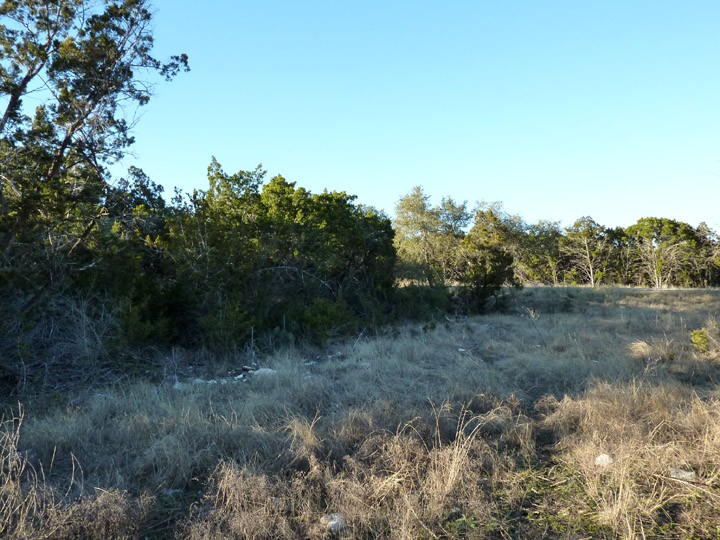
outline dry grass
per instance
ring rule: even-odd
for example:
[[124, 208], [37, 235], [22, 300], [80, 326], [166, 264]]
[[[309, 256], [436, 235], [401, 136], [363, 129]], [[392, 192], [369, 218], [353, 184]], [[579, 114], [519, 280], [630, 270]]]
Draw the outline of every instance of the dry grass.
[[[531, 451], [534, 447], [528, 422], [513, 416], [506, 407], [501, 406], [483, 415], [475, 415], [466, 410], [455, 412], [447, 404], [437, 408], [428, 419], [417, 419], [401, 427], [396, 433], [384, 432], [371, 433], [338, 462], [321, 459], [322, 451], [320, 447], [308, 456], [308, 468], [289, 476], [270, 477], [234, 464], [223, 463], [215, 472], [205, 504], [188, 523], [184, 533], [189, 538], [322, 538], [328, 535], [319, 518], [329, 512], [342, 514], [349, 525], [344, 537], [412, 538], [449, 536], [463, 528], [471, 529], [502, 530], [502, 508], [491, 496], [494, 484], [499, 484], [504, 476], [515, 474], [517, 457]], [[489, 441], [483, 434], [491, 423], [493, 432], [501, 425], [501, 432]], [[446, 442], [443, 424], [455, 424], [454, 434]], [[433, 434], [428, 440], [426, 430]]]
[[[557, 433], [559, 467], [579, 485], [586, 496], [579, 511], [594, 515], [597, 522], [623, 538], [643, 538], [681, 530], [702, 538], [716, 537], [720, 518], [720, 394], [717, 390], [702, 398], [688, 387], [682, 385], [635, 383], [615, 387], [607, 383], [598, 383], [581, 399], [564, 399], [544, 422]], [[595, 462], [600, 454], [611, 455], [612, 463], [604, 466]]]
[[[76, 397], [55, 394], [51, 399], [25, 401], [23, 414], [11, 407], [0, 432], [0, 534], [12, 538], [324, 538], [332, 536], [321, 517], [341, 513], [347, 527], [334, 535], [345, 538], [717, 538], [720, 519], [720, 366], [711, 350], [699, 351], [691, 337], [693, 330], [711, 327], [720, 308], [720, 292], [529, 288], [510, 297], [505, 313], [395, 328], [382, 335], [335, 343], [322, 352], [286, 350], [259, 361], [277, 372], [244, 383], [191, 384], [193, 377], [232, 377], [248, 359], [238, 356], [209, 362], [200, 353], [173, 351], [156, 370], [164, 381], [125, 383]], [[607, 466], [595, 462], [602, 453], [610, 457]]]
[[68, 489], [64, 494], [56, 492], [45, 479], [43, 470], [34, 468], [27, 453], [18, 451], [18, 443], [23, 417], [22, 412], [18, 416], [5, 420], [0, 433], [0, 464], [2, 471], [0, 478], [0, 535], [4, 538], [33, 539], [76, 538], [135, 538], [139, 527], [152, 501], [146, 496], [132, 497], [120, 490], [95, 488], [93, 494], [82, 494], [67, 505], [68, 495], [77, 480], [73, 472], [68, 479]]

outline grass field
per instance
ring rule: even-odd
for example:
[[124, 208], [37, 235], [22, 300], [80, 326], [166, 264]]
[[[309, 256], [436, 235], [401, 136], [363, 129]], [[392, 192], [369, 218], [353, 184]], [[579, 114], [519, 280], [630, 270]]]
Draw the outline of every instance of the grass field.
[[[286, 349], [267, 356], [242, 354], [216, 359], [208, 353], [176, 350], [153, 359], [147, 380], [127, 379], [113, 386], [27, 398], [5, 407], [0, 438], [0, 537], [17, 538], [526, 538], [720, 538], [720, 332], [715, 318], [720, 312], [720, 291], [556, 288], [545, 287], [509, 293], [502, 311], [485, 316], [402, 326], [328, 345], [325, 349]], [[253, 361], [265, 369], [240, 382], [241, 367]], [[343, 524], [332, 531], [327, 515], [342, 515]]]

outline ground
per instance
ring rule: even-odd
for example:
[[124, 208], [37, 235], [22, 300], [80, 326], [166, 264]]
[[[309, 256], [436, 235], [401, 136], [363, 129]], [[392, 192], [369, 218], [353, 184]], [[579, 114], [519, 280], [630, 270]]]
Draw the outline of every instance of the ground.
[[[542, 287], [508, 293], [500, 312], [472, 318], [446, 318], [399, 326], [329, 344], [325, 349], [291, 348], [264, 355], [251, 350], [219, 358], [203, 351], [173, 350], [153, 359], [151, 374], [80, 392], [30, 397], [5, 409], [0, 487], [0, 533], [13, 538], [328, 538], [718, 538], [720, 518], [720, 375], [715, 317], [720, 309], [720, 291], [556, 288]], [[344, 527], [331, 533], [323, 516], [342, 515]], [[699, 329], [709, 337], [700, 347], [693, 338]]]

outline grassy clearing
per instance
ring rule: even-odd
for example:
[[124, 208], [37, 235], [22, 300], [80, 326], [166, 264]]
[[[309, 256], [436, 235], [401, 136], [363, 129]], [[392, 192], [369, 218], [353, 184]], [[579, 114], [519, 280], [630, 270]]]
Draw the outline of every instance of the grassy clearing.
[[[209, 358], [207, 354], [177, 350], [158, 361], [153, 381], [128, 382], [85, 393], [23, 400], [22, 411], [8, 406], [1, 434], [0, 534], [12, 538], [542, 538], [717, 538], [720, 534], [720, 375], [715, 318], [720, 310], [720, 291], [528, 288], [511, 296], [504, 313], [393, 328], [386, 334], [335, 343], [323, 351], [285, 350], [257, 361], [276, 372], [253, 376], [247, 384], [233, 381], [247, 357]], [[344, 529], [332, 534], [321, 518], [337, 512], [345, 521]], [[708, 337], [705, 348], [692, 338], [703, 328]], [[199, 375], [217, 384], [191, 382]]]

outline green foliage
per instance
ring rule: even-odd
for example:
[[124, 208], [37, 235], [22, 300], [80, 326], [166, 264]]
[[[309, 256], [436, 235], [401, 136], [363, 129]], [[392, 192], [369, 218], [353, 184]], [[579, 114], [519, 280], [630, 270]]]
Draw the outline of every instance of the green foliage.
[[701, 328], [690, 331], [690, 337], [691, 341], [696, 351], [702, 354], [709, 352], [710, 348], [710, 339], [706, 328]]
[[320, 298], [314, 301], [301, 315], [301, 323], [305, 334], [310, 336], [313, 342], [318, 345], [322, 345], [326, 340], [334, 336], [345, 334], [356, 326], [356, 322], [351, 311], [347, 306], [340, 302], [332, 302], [326, 299]]
[[[171, 277], [169, 259], [159, 249], [157, 241], [164, 233], [165, 204], [160, 189], [140, 170], [132, 167], [128, 178], [113, 183], [107, 168], [122, 157], [133, 141], [130, 131], [133, 108], [148, 104], [154, 77], [170, 79], [187, 65], [186, 55], [175, 56], [164, 64], [152, 56], [151, 9], [147, 0], [92, 1], [80, 0], [0, 1], [0, 241], [0, 302], [3, 306], [3, 320], [14, 321], [2, 334], [1, 353], [4, 365], [11, 371], [24, 363], [28, 381], [39, 381], [70, 365], [97, 366], [116, 358], [120, 345], [152, 339], [167, 344], [186, 330], [178, 323], [177, 306], [183, 299]], [[23, 102], [32, 93], [35, 107]]]
[[639, 275], [643, 282], [657, 288], [665, 288], [669, 286], [687, 286], [702, 280], [705, 254], [697, 247], [702, 243], [696, 231], [688, 224], [665, 218], [643, 218], [627, 229], [628, 236], [634, 244]]
[[569, 260], [572, 270], [568, 273], [574, 281], [587, 284], [593, 287], [601, 283], [606, 274], [607, 267], [609, 260], [609, 241], [606, 229], [587, 216], [579, 219], [567, 229], [566, 234], [560, 241], [561, 251]]
[[528, 283], [538, 283], [550, 285], [558, 285], [561, 279], [562, 267], [562, 256], [560, 250], [560, 242], [563, 235], [558, 222], [541, 221], [536, 224], [527, 226], [520, 236], [521, 241], [516, 260], [516, 274], [521, 281]]
[[431, 287], [449, 285], [456, 277], [456, 261], [459, 245], [465, 234], [464, 230], [470, 220], [470, 215], [467, 210], [465, 202], [457, 204], [450, 198], [443, 198], [439, 206], [430, 206], [429, 199], [421, 187], [417, 186], [408, 195], [400, 199], [397, 204], [394, 225], [396, 233], [395, 243], [400, 261], [398, 277], [402, 280], [425, 284]]
[[393, 296], [393, 304], [395, 316], [399, 319], [422, 320], [431, 320], [442, 316], [448, 312], [451, 308], [451, 294], [447, 287], [430, 287], [422, 285], [408, 285], [398, 287]]
[[460, 297], [469, 312], [483, 312], [488, 306], [488, 301], [500, 291], [505, 284], [517, 285], [514, 280], [514, 272], [512, 266], [513, 260], [511, 255], [498, 248], [490, 246], [470, 246], [465, 255], [467, 270], [464, 276], [464, 283], [467, 287], [460, 290]]
[[[262, 167], [228, 174], [214, 157], [207, 170], [208, 188], [165, 201], [161, 188], [136, 167], [114, 183], [107, 170], [133, 143], [126, 110], [147, 105], [154, 77], [169, 79], [188, 66], [185, 54], [163, 63], [152, 56], [151, 9], [148, 0], [51, 0], [0, 1], [0, 296], [4, 309], [0, 317], [3, 333], [14, 336], [12, 342], [0, 343], [4, 371], [12, 371], [31, 353], [41, 357], [46, 353], [19, 334], [44, 326], [43, 312], [55, 297], [91, 305], [83, 313], [112, 312], [113, 346], [176, 345], [231, 349], [266, 335], [269, 342], [323, 341], [400, 318], [432, 318], [454, 310], [481, 312], [504, 286], [519, 286], [522, 282], [670, 286], [711, 286], [720, 284], [720, 240], [705, 223], [697, 228], [670, 219], [644, 218], [627, 229], [608, 229], [585, 216], [563, 231], [558, 223], [542, 221], [531, 225], [502, 211], [500, 204], [480, 206], [474, 213], [447, 196], [434, 206], [420, 185], [398, 201], [394, 223], [380, 211], [361, 205], [346, 192], [312, 193], [279, 175], [268, 180]], [[699, 330], [692, 337], [699, 353], [712, 345], [714, 336]], [[32, 92], [43, 100], [33, 111], [22, 101]]]
[[[518, 285], [515, 275], [512, 247], [518, 244], [519, 229], [510, 218], [502, 216], [494, 209], [480, 210], [476, 212], [473, 226], [469, 232], [464, 231], [471, 220], [465, 203], [457, 204], [450, 198], [444, 198], [438, 207], [429, 206], [429, 199], [420, 187], [415, 187], [413, 191], [398, 202], [396, 209], [396, 245], [400, 262], [398, 266], [400, 280], [412, 284], [422, 284], [428, 287], [428, 296], [440, 298], [437, 288], [452, 287], [462, 310], [472, 312], [485, 309], [489, 299], [505, 284]], [[399, 301], [415, 303], [421, 297], [415, 288], [400, 292]], [[438, 304], [429, 298], [434, 306]]]
[[[153, 244], [161, 233], [164, 203], [159, 190], [138, 168], [130, 170], [131, 180], [112, 184], [107, 167], [120, 159], [133, 141], [126, 115], [149, 101], [151, 82], [156, 75], [170, 79], [181, 69], [187, 69], [187, 58], [180, 54], [164, 64], [152, 56], [151, 11], [145, 0], [130, 0], [90, 2], [83, 0], [25, 0], [0, 2], [0, 154], [0, 284], [2, 297], [18, 291], [23, 303], [6, 304], [28, 329], [43, 318], [43, 310], [54, 297], [95, 298], [99, 306], [109, 297], [123, 304], [144, 278], [152, 278], [158, 258]], [[145, 298], [128, 312], [128, 319], [143, 318], [142, 311], [156, 302]], [[22, 102], [31, 93], [43, 101], [33, 111]]]
[[476, 213], [474, 225], [462, 243], [462, 265], [459, 274], [461, 283], [466, 287], [461, 290], [460, 297], [470, 312], [486, 310], [488, 300], [492, 297], [505, 285], [519, 286], [513, 267], [514, 260], [512, 254], [505, 248], [506, 242], [511, 230], [493, 210], [481, 210]]
[[704, 327], [690, 331], [690, 339], [695, 350], [701, 355], [707, 357], [716, 358], [720, 350], [720, 326], [715, 318], [709, 318]]
[[227, 175], [214, 158], [208, 170], [210, 189], [206, 192], [195, 192], [190, 199], [176, 201], [176, 207], [167, 220], [168, 233], [164, 248], [173, 261], [178, 282], [191, 283], [195, 316], [202, 331], [204, 345], [213, 348], [227, 348], [277, 328], [287, 329], [295, 337], [320, 342], [334, 335], [381, 321], [393, 289], [393, 273], [395, 258], [390, 221], [375, 210], [354, 204], [354, 197], [342, 192], [311, 193], [278, 175], [265, 183], [262, 168]]
[[[0, 247], [12, 265], [23, 265], [28, 254], [28, 240], [47, 239], [41, 246], [64, 264], [90, 236], [97, 222], [105, 213], [105, 201], [109, 184], [105, 166], [119, 159], [132, 141], [124, 111], [132, 104], [143, 106], [149, 101], [147, 79], [136, 77], [136, 71], [155, 72], [170, 78], [181, 68], [187, 68], [187, 58], [180, 54], [165, 65], [150, 55], [153, 39], [149, 29], [151, 14], [144, 0], [92, 3], [80, 0], [44, 2], [26, 0], [18, 2], [2, 2], [2, 14], [10, 24], [0, 26], [0, 45], [5, 53], [0, 58], [0, 89], [7, 99], [0, 123], [0, 162], [2, 166], [2, 214]], [[46, 101], [37, 107], [33, 114], [23, 107], [23, 97], [43, 87]], [[55, 284], [64, 268], [43, 265]]]
[[454, 517], [454, 519], [449, 520], [445, 528], [452, 536], [452, 538], [467, 538], [472, 537], [472, 533], [478, 529], [478, 520], [472, 516], [468, 516], [462, 513], [459, 517]]

